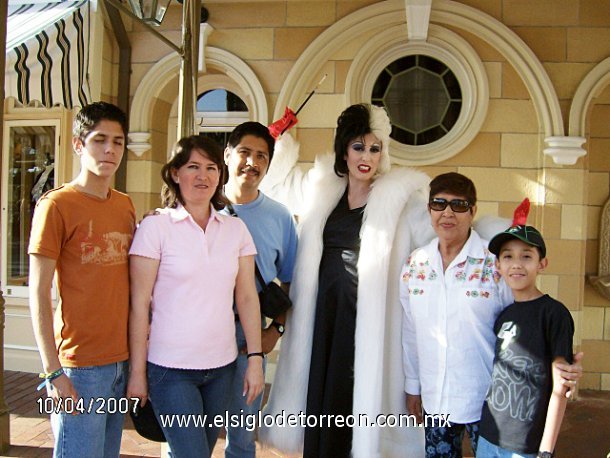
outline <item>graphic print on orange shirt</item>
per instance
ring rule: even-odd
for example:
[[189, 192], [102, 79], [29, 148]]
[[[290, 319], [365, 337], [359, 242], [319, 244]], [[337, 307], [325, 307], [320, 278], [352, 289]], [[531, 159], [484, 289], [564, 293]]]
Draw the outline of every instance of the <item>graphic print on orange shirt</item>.
[[82, 264], [115, 265], [122, 264], [126, 262], [128, 258], [128, 252], [133, 234], [128, 234], [117, 232], [111, 232], [99, 235], [96, 235], [93, 230], [93, 220], [90, 220], [88, 233], [80, 244], [81, 248], [81, 260]]

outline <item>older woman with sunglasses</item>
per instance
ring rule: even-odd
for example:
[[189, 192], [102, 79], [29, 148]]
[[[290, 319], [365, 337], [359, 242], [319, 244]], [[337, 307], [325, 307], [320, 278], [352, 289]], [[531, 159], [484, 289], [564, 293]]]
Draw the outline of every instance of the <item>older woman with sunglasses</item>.
[[[403, 268], [401, 279], [401, 300], [403, 307], [403, 356], [406, 379], [407, 411], [421, 419], [422, 413], [439, 416], [437, 423], [425, 425], [426, 456], [461, 456], [461, 446], [464, 429], [468, 432], [472, 444], [476, 443], [477, 427], [485, 395], [489, 385], [495, 338], [493, 327], [496, 317], [512, 298], [510, 290], [499, 278], [494, 267], [495, 258], [487, 249], [487, 244], [472, 228], [477, 209], [475, 186], [470, 179], [457, 173], [447, 173], [436, 177], [430, 184], [430, 192], [428, 205], [432, 226], [437, 236], [427, 245], [413, 252]], [[443, 421], [449, 419], [450, 427]]]
[[[432, 226], [437, 236], [427, 245], [414, 251], [403, 267], [400, 286], [400, 297], [403, 308], [403, 361], [406, 378], [407, 410], [421, 421], [424, 414], [428, 416], [425, 426], [426, 457], [461, 457], [464, 431], [468, 433], [475, 453], [482, 405], [490, 383], [495, 341], [493, 327], [498, 314], [513, 301], [511, 291], [500, 277], [495, 266], [495, 257], [487, 250], [487, 244], [472, 227], [477, 208], [476, 190], [472, 181], [459, 173], [445, 173], [431, 180], [428, 207]], [[564, 379], [578, 378], [582, 369], [579, 364], [565, 367]]]

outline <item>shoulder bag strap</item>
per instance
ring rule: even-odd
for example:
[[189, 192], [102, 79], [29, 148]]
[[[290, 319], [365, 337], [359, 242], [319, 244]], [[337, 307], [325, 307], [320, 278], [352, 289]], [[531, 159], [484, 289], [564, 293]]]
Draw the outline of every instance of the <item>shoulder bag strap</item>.
[[[266, 290], [267, 289], [267, 285], [259, 269], [255, 257], [255, 274], [258, 281], [260, 285], [262, 290]], [[227, 202], [227, 208], [230, 214], [234, 217], [239, 218], [233, 207], [231, 202]]]

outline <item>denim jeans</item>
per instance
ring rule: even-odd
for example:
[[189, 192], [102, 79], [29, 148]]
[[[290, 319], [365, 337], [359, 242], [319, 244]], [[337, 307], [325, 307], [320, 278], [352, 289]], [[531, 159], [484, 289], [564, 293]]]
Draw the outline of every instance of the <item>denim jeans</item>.
[[525, 454], [511, 451], [500, 447], [496, 445], [491, 443], [484, 438], [483, 437], [479, 437], [477, 452], [477, 455], [482, 458], [535, 458], [537, 454]]
[[214, 416], [219, 415], [224, 416], [228, 406], [230, 387], [235, 371], [235, 362], [219, 368], [200, 370], [167, 368], [148, 362], [147, 369], [149, 396], [155, 413], [162, 427], [170, 449], [170, 456], [179, 458], [210, 457], [222, 425], [214, 422]]
[[[230, 394], [229, 411], [231, 418], [240, 418], [244, 425], [248, 425], [248, 430], [244, 427], [226, 425], [227, 434], [225, 452], [225, 458], [255, 458], [256, 446], [255, 442], [256, 434], [252, 427], [254, 423], [246, 423], [246, 415], [251, 415], [256, 416], [261, 407], [263, 398], [263, 392], [256, 398], [251, 405], [246, 405], [246, 399], [243, 395], [243, 382], [248, 363], [247, 354], [238, 354], [236, 370]], [[240, 322], [236, 322], [236, 336], [238, 349], [242, 349], [246, 344], [245, 336]], [[263, 373], [265, 372], [266, 366], [266, 357], [263, 363]], [[233, 417], [235, 415], [239, 417]]]
[[120, 447], [124, 418], [124, 414], [114, 409], [116, 413], [99, 413], [95, 410], [105, 410], [111, 406], [103, 403], [110, 398], [121, 399], [125, 395], [128, 366], [126, 361], [102, 366], [97, 366], [74, 368], [64, 368], [65, 373], [71, 381], [79, 397], [84, 402], [77, 407], [88, 408], [91, 399], [94, 399], [92, 412], [74, 415], [69, 412], [55, 413], [51, 414], [51, 424], [55, 439], [53, 456], [57, 458], [79, 458], [83, 457], [100, 458], [115, 458], [120, 456]]

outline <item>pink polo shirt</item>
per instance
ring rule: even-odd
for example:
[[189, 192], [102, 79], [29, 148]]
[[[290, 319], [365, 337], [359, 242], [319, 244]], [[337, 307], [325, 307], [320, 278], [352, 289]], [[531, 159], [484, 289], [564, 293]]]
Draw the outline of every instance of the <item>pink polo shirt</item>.
[[237, 355], [233, 306], [233, 295], [238, 268], [238, 257], [257, 254], [254, 243], [244, 223], [238, 218], [220, 215], [212, 208], [210, 219], [205, 233], [183, 206], [173, 209], [165, 209], [166, 213], [145, 218], [137, 229], [129, 254], [161, 260], [153, 291], [151, 308], [152, 316], [149, 340], [148, 361], [166, 367], [190, 369], [207, 369], [221, 367], [232, 362]]

